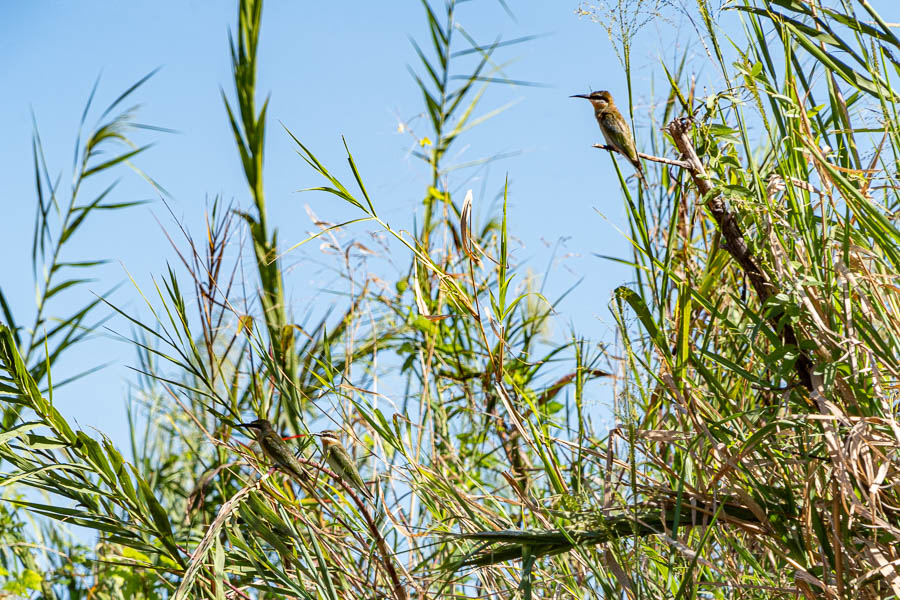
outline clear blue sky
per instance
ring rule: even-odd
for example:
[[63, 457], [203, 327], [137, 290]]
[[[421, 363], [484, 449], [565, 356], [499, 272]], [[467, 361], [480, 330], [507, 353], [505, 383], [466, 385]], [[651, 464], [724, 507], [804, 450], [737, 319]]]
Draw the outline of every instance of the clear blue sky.
[[[0, 197], [3, 203], [0, 237], [4, 257], [0, 283], [21, 322], [30, 323], [34, 302], [30, 256], [35, 197], [30, 150], [33, 108], [52, 170], [69, 182], [74, 138], [82, 109], [97, 74], [102, 72], [97, 106], [105, 105], [135, 80], [160, 65], [163, 69], [135, 96], [142, 104], [139, 121], [178, 130], [179, 134], [138, 133], [137, 139], [157, 144], [136, 162], [171, 192], [173, 212], [199, 234], [206, 197], [221, 195], [248, 207], [249, 197], [220, 96], [220, 86], [232, 95], [226, 33], [236, 20], [236, 1], [4, 2], [0, 8], [0, 83]], [[462, 2], [457, 20], [482, 42], [546, 33], [537, 40], [502, 51], [498, 56], [516, 59], [505, 71], [511, 78], [539, 82], [546, 87], [508, 87], [491, 89], [481, 104], [481, 114], [515, 100], [515, 106], [476, 130], [457, 146], [456, 163], [519, 150], [521, 154], [493, 163], [486, 187], [492, 196], [510, 175], [511, 232], [520, 243], [514, 251], [523, 277], [526, 265], [543, 274], [557, 239], [566, 239], [552, 270], [547, 295], [552, 297], [584, 277], [581, 285], [562, 305], [555, 332], [566, 337], [569, 326], [597, 341], [612, 342], [612, 322], [607, 306], [613, 287], [627, 282], [628, 271], [592, 254], [627, 256], [627, 242], [615, 229], [625, 225], [620, 191], [608, 157], [589, 146], [601, 139], [588, 103], [567, 97], [594, 87], [625, 99], [625, 79], [603, 28], [574, 14], [578, 2], [512, 2], [517, 20], [512, 21], [495, 1]], [[321, 219], [337, 220], [349, 213], [329, 197], [294, 192], [321, 183], [301, 160], [278, 122], [282, 121], [328, 165], [345, 174], [341, 134], [346, 137], [380, 213], [398, 228], [411, 228], [414, 213], [419, 214], [428, 171], [410, 155], [411, 139], [397, 132], [398, 119], [410, 120], [422, 111], [422, 100], [406, 66], [419, 67], [408, 36], [427, 44], [426, 22], [419, 2], [296, 2], [269, 0], [264, 7], [258, 90], [271, 93], [265, 179], [270, 219], [279, 229], [283, 246], [303, 239], [311, 227], [303, 206], [309, 204]], [[99, 293], [130, 275], [149, 294], [151, 278], [177, 259], [157, 220], [178, 238], [171, 216], [157, 199], [147, 206], [95, 218], [68, 249], [67, 261], [111, 257], [116, 261], [98, 270], [90, 289]], [[58, 381], [80, 368], [113, 360], [113, 366], [59, 392], [54, 400], [63, 413], [123, 441], [125, 391], [135, 359], [131, 346], [107, 337], [87, 343], [53, 374]], [[321, 315], [333, 298], [321, 292], [336, 283], [314, 243], [286, 259], [293, 266], [286, 287], [297, 315], [314, 301]], [[655, 22], [645, 27], [635, 52], [636, 105], [648, 101], [652, 73], [661, 80], [660, 58], [671, 61], [677, 34], [669, 23]], [[153, 189], [123, 169], [123, 181], [115, 200], [154, 199]], [[113, 296], [113, 302], [146, 319], [150, 315], [129, 282]], [[110, 328], [129, 335], [128, 323], [114, 318]], [[488, 199], [476, 197], [476, 216], [488, 208]], [[362, 228], [347, 235], [364, 236]]]

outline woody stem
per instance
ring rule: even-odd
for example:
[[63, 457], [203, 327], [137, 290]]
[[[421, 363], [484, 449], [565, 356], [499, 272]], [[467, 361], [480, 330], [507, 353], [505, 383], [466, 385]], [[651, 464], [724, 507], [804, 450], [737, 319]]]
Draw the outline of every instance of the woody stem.
[[[689, 163], [677, 160], [661, 157], [646, 154], [638, 152], [637, 154], [639, 157], [649, 161], [656, 162], [687, 169], [692, 168]], [[616, 152], [615, 148], [611, 146], [600, 144], [594, 144], [592, 147], [612, 152]]]

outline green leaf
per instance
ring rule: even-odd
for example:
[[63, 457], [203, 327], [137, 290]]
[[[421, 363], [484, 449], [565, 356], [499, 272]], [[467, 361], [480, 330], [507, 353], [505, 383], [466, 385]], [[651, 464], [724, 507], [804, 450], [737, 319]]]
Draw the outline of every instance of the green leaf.
[[174, 536], [167, 512], [158, 501], [155, 494], [149, 487], [146, 481], [133, 469], [135, 478], [138, 483], [142, 498], [145, 504], [149, 509], [152, 522], [155, 526], [158, 537], [168, 552], [168, 556], [182, 566], [184, 566], [183, 558], [180, 554], [174, 542]]
[[0, 445], [5, 444], [12, 440], [33, 429], [42, 425], [42, 422], [33, 421], [20, 424], [6, 431], [0, 431]]
[[99, 164], [84, 171], [81, 176], [84, 179], [108, 169], [135, 156], [152, 147], [152, 143], [122, 154], [114, 158]]

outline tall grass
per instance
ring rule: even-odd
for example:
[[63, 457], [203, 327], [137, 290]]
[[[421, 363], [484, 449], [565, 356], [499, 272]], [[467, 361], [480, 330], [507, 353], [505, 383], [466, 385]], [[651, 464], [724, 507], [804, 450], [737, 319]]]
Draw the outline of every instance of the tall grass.
[[[900, 597], [898, 472], [896, 272], [900, 237], [894, 223], [898, 144], [894, 85], [900, 40], [865, 0], [828, 5], [792, 0], [732, 2], [725, 14], [741, 24], [730, 37], [718, 29], [710, 4], [699, 0], [695, 23], [718, 71], [719, 90], [699, 99], [686, 62], [659, 65], [668, 85], [661, 110], [642, 117], [664, 126], [643, 142], [650, 190], [636, 189], [620, 174], [633, 250], [634, 284], [617, 288], [610, 305], [619, 329], [616, 353], [599, 352], [577, 334], [556, 343], [543, 335], [556, 303], [515, 278], [521, 268], [510, 260], [506, 184], [500, 213], [482, 224], [472, 219], [473, 193], [458, 193], [448, 149], [500, 111], [481, 107], [486, 86], [513, 84], [494, 58], [509, 42], [479, 43], [462, 27], [471, 5], [423, 2], [426, 31], [411, 48], [420, 62], [412, 71], [429, 119], [416, 153], [429, 177], [417, 230], [393, 229], [381, 216], [347, 138], [347, 164], [328, 166], [294, 132], [282, 131], [320, 183], [314, 190], [352, 205], [359, 214], [341, 225], [320, 224], [314, 238], [331, 239], [337, 229], [373, 227], [390, 238], [406, 275], [392, 287], [343, 267], [355, 293], [336, 315], [297, 323], [305, 308], [286, 305], [282, 249], [267, 218], [262, 168], [268, 104], [256, 105], [257, 46], [264, 20], [261, 0], [243, 0], [230, 42], [235, 87], [222, 95], [249, 191], [249, 211], [214, 202], [202, 239], [187, 232], [171, 238], [190, 278], [169, 269], [144, 296], [151, 319], [146, 322], [106, 301], [103, 306], [131, 320], [139, 374], [131, 401], [131, 452], [69, 424], [53, 406], [53, 362], [96, 326], [85, 319], [102, 305], [91, 303], [45, 334], [49, 299], [81, 281], [62, 269], [90, 269], [94, 262], [60, 263], [60, 248], [94, 210], [126, 207], [102, 197], [81, 205], [78, 182], [127, 163], [143, 149], [132, 148], [101, 162], [97, 145], [123, 141], [131, 113], [105, 120], [144, 79], [111, 105], [81, 151], [69, 207], [48, 218], [59, 202], [35, 137], [38, 208], [34, 262], [47, 264], [34, 328], [22, 328], [4, 300], [0, 340], [4, 504], [0, 506], [0, 572], [10, 593], [41, 598], [393, 598], [496, 597], [659, 598]], [[313, 479], [297, 483], [276, 469], [235, 423], [266, 416], [292, 441]], [[309, 432], [337, 425], [377, 498], [369, 504], [333, 476]], [[593, 381], [616, 372], [618, 427], [600, 436], [583, 409]], [[244, 226], [250, 234], [255, 276], [242, 281], [233, 234]], [[84, 548], [64, 535], [66, 523], [97, 531], [98, 543]], [[381, 381], [403, 382], [405, 396], [387, 399], [378, 390]]]

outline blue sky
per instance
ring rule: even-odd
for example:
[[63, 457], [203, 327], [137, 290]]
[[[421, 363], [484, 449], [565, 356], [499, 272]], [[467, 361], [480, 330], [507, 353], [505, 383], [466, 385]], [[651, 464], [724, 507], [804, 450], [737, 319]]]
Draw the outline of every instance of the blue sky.
[[[0, 193], [4, 207], [0, 228], [4, 258], [0, 283], [21, 322], [30, 323], [34, 302], [30, 255], [35, 198], [30, 148], [33, 109], [51, 168], [69, 182], [74, 138], [83, 107], [95, 79], [101, 74], [96, 106], [103, 107], [146, 72], [163, 67], [135, 96], [142, 104], [139, 121], [177, 130], [176, 134], [138, 132], [136, 139], [156, 145], [135, 162], [173, 194], [170, 204], [176, 217], [199, 234], [207, 199], [218, 195], [248, 207], [249, 196], [220, 96], [220, 87], [232, 94], [226, 35], [236, 18], [235, 2], [218, 1], [48, 2], [5, 2], [0, 7], [0, 47], [7, 60], [0, 62], [0, 131]], [[512, 61], [505, 70], [511, 78], [539, 82], [541, 87], [492, 87], [480, 105], [482, 114], [511, 102], [515, 105], [462, 139], [451, 161], [461, 163], [500, 153], [515, 154], [478, 173], [471, 184], [478, 194], [484, 178], [489, 198], [475, 198], [476, 217], [487, 211], [506, 174], [510, 178], [511, 233], [521, 278], [528, 267], [541, 274], [549, 267], [555, 242], [564, 240], [550, 269], [549, 298], [585, 279], [560, 307], [555, 334], [567, 337], [570, 326], [598, 342], [613, 342], [608, 304], [613, 288], [627, 282], [628, 270], [593, 254], [627, 256], [627, 240], [615, 228], [625, 226], [621, 195], [609, 157], [589, 146], [601, 139], [588, 104], [568, 95], [606, 88], [625, 101], [624, 75], [603, 27], [575, 14], [577, 2], [515, 2], [515, 21], [493, 0], [461, 3], [457, 20], [481, 42], [544, 34], [527, 44], [504, 49], [498, 56]], [[264, 5], [258, 90], [271, 93], [265, 176], [267, 203], [283, 246], [302, 240], [311, 228], [304, 206], [308, 204], [319, 217], [335, 222], [352, 213], [329, 197], [295, 192], [321, 183], [297, 155], [280, 121], [336, 171], [346, 175], [341, 135], [345, 136], [380, 213], [395, 227], [411, 229], [427, 183], [428, 171], [411, 154], [412, 138], [397, 132], [400, 120], [408, 121], [423, 136], [422, 100], [406, 65], [419, 68], [409, 37], [428, 43], [424, 12], [419, 2], [307, 3], [270, 0]], [[147, 293], [168, 262], [178, 261], [162, 228], [178, 239], [174, 220], [147, 183], [123, 169], [115, 201], [149, 199], [151, 204], [93, 219], [68, 249], [67, 261], [112, 257], [114, 262], [98, 269], [88, 289], [99, 293], [131, 276]], [[64, 361], [53, 375], [57, 381], [81, 368], [112, 361], [112, 366], [56, 393], [55, 402], [65, 414], [122, 440], [129, 365], [136, 363], [132, 348], [108, 335], [91, 341]], [[311, 244], [287, 257], [289, 299], [299, 315], [313, 302], [321, 315], [333, 300], [334, 274], [324, 266], [330, 261]], [[671, 23], [656, 21], [644, 28], [634, 55], [636, 104], [645, 104], [651, 95], [651, 79], [661, 79], [660, 58], [671, 64], [679, 34]], [[131, 282], [116, 291], [112, 301], [135, 315], [150, 317]], [[114, 318], [111, 329], [128, 335], [127, 323]], [[74, 301], [88, 297], [86, 291], [69, 296]], [[361, 229], [347, 233], [348, 238], [365, 235]], [[473, 172], [453, 176], [458, 183]]]

